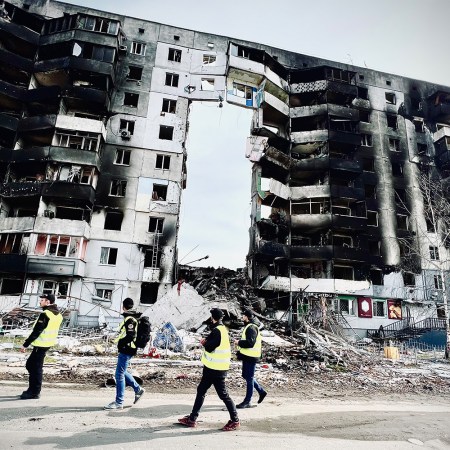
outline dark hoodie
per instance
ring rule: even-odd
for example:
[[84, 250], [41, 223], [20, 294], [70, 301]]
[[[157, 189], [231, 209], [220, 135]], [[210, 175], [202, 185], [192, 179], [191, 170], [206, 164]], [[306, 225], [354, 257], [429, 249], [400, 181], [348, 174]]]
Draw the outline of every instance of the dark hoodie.
[[[49, 322], [49, 319], [45, 313], [46, 312], [41, 312], [35, 324], [31, 333], [25, 341], [22, 347], [28, 347], [33, 341], [39, 337], [39, 336], [47, 326]], [[52, 304], [43, 307], [43, 311], [49, 311], [55, 315], [57, 315], [60, 313], [58, 308], [56, 304]]]
[[[137, 348], [131, 344], [135, 341], [137, 334], [137, 321], [140, 317], [143, 314], [134, 310], [129, 310], [122, 313], [124, 320], [122, 327], [119, 332], [123, 334], [123, 331], [125, 331], [125, 335], [117, 341], [119, 354], [121, 353], [134, 356], [137, 352]], [[130, 317], [134, 318], [136, 320], [130, 319], [126, 319]]]

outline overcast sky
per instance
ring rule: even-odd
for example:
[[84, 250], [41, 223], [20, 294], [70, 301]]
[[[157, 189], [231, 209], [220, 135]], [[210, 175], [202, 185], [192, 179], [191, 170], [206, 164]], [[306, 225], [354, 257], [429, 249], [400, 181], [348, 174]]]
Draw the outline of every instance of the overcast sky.
[[[450, 86], [450, 61], [446, 49], [450, 39], [450, 29], [447, 24], [450, 13], [450, 0], [306, 0], [285, 0], [281, 2], [262, 0], [255, 2], [235, 1], [199, 0], [189, 3], [184, 0], [74, 0], [66, 2], [184, 28], [223, 35], [261, 43], [296, 52]], [[180, 227], [179, 260], [184, 264], [209, 254], [209, 259], [192, 265], [235, 268], [244, 266], [248, 247], [248, 230], [250, 223], [250, 181], [251, 165], [245, 158], [245, 138], [249, 135], [250, 111], [228, 105], [222, 108], [209, 104], [193, 104], [187, 147], [188, 155], [188, 187], [183, 193]]]

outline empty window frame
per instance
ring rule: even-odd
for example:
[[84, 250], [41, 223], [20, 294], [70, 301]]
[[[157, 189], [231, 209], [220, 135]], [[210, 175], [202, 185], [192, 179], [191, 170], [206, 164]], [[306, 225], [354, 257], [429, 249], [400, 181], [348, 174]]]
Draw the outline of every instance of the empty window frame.
[[327, 204], [324, 199], [314, 198], [316, 199], [311, 199], [300, 202], [292, 202], [292, 210], [293, 214], [323, 214], [328, 209]]
[[422, 101], [421, 103], [420, 99], [415, 98], [411, 98], [411, 105], [412, 109], [420, 111], [422, 110]]
[[87, 168], [81, 168], [81, 169], [79, 177], [79, 183], [81, 184], [92, 185], [94, 177], [95, 172], [94, 168], [91, 167]]
[[373, 300], [372, 304], [373, 316], [376, 317], [386, 317], [386, 302], [383, 300]]
[[375, 171], [374, 160], [373, 158], [362, 158], [362, 162], [363, 168], [364, 171], [373, 172]]
[[385, 99], [387, 104], [396, 104], [396, 97], [394, 93], [390, 92], [386, 92], [385, 95]]
[[237, 96], [237, 97], [246, 99], [247, 100], [251, 100], [252, 98], [252, 87], [244, 85], [239, 83], [233, 82], [233, 95]]
[[411, 272], [403, 272], [402, 274], [404, 285], [405, 286], [411, 286], [411, 287], [415, 286], [415, 274]]
[[117, 261], [117, 259], [118, 249], [116, 248], [105, 247], [101, 247], [100, 262], [101, 265], [115, 265]]
[[361, 146], [368, 146], [368, 147], [372, 146], [372, 135], [366, 134], [361, 134]]
[[123, 105], [125, 106], [137, 108], [139, 99], [139, 94], [127, 92], [125, 92], [124, 96], [124, 100]]
[[237, 51], [237, 56], [240, 57], [248, 59], [250, 59], [250, 51], [244, 47], [238, 46]]
[[173, 139], [174, 127], [170, 126], [160, 125], [159, 138], [159, 139], [166, 140], [171, 140]]
[[398, 214], [396, 215], [397, 221], [397, 228], [400, 230], [408, 230], [409, 228], [409, 220], [407, 215]]
[[176, 111], [177, 100], [171, 99], [163, 99], [161, 112], [174, 114]]
[[179, 75], [174, 73], [166, 73], [165, 78], [165, 85], [167, 86], [178, 87], [179, 81]]
[[47, 239], [47, 245], [45, 254], [47, 255], [61, 257], [77, 257], [78, 251], [80, 247], [80, 238], [71, 237], [69, 236], [51, 235], [46, 237]]
[[135, 55], [144, 56], [145, 56], [146, 48], [146, 44], [141, 42], [133, 41], [131, 45], [130, 53]]
[[163, 231], [164, 218], [156, 217], [150, 217], [149, 219], [149, 223], [148, 232], [153, 233], [162, 233]]
[[437, 289], [442, 290], [443, 286], [442, 278], [440, 274], [436, 274], [438, 275], [434, 275], [433, 278], [434, 288]]
[[156, 161], [155, 168], [158, 169], [169, 170], [170, 168], [170, 155], [166, 155], [158, 154], [156, 157]]
[[144, 263], [144, 267], [154, 268], [158, 268], [160, 267], [161, 255], [161, 250], [158, 250], [158, 247], [152, 246], [147, 250], [145, 252]]
[[373, 285], [377, 285], [380, 286], [384, 285], [384, 282], [383, 273], [381, 270], [377, 269], [371, 269], [370, 272], [370, 278], [372, 282]]
[[129, 66], [128, 71], [127, 79], [129, 80], [136, 81], [141, 81], [143, 72], [143, 68], [141, 67], [133, 66]]
[[403, 176], [403, 166], [401, 163], [397, 162], [391, 162], [393, 176], [399, 177]]
[[370, 123], [370, 112], [365, 110], [360, 110], [359, 113], [359, 117], [360, 121], [366, 123]]
[[114, 162], [114, 164], [118, 165], [122, 165], [129, 166], [130, 164], [131, 151], [129, 150], [120, 149], [116, 149], [116, 154]]
[[380, 241], [376, 240], [369, 240], [368, 243], [368, 249], [370, 254], [374, 256], [380, 256], [381, 252], [380, 245]]
[[77, 21], [78, 26], [84, 29], [113, 35], [117, 34], [119, 27], [119, 23], [116, 21], [112, 21], [108, 19], [98, 17], [88, 16], [79, 16]]
[[397, 117], [396, 115], [388, 114], [387, 117], [387, 127], [391, 128], [393, 130], [397, 130]]
[[214, 91], [215, 89], [215, 84], [214, 86], [215, 81], [214, 78], [202, 78], [201, 81], [201, 90], [204, 91]]
[[351, 210], [348, 203], [344, 200], [340, 201], [336, 199], [332, 205], [332, 213], [334, 214], [341, 215], [350, 216], [352, 215]]
[[153, 186], [152, 199], [154, 200], [165, 201], [167, 197], [167, 185], [163, 185], [155, 184]]
[[202, 61], [203, 65], [211, 65], [215, 64], [216, 60], [216, 55], [208, 54], [203, 54], [203, 59]]
[[121, 226], [123, 219], [123, 214], [122, 212], [114, 211], [107, 211], [106, 214], [105, 218], [104, 229], [109, 230], [114, 230], [119, 231], [121, 230]]
[[423, 133], [424, 131], [424, 122], [422, 118], [413, 118], [413, 122], [415, 129], [415, 131], [419, 133]]
[[22, 240], [24, 235], [21, 233], [2, 233], [0, 236], [0, 254], [20, 254], [21, 252], [25, 252], [25, 249], [22, 249]]
[[170, 48], [169, 47], [168, 54], [168, 61], [179, 62], [181, 62], [181, 59], [182, 51], [178, 49]]
[[358, 98], [366, 100], [368, 100], [368, 88], [360, 87], [359, 88], [358, 86], [357, 91]]
[[66, 298], [69, 293], [70, 286], [70, 282], [61, 282], [50, 280], [43, 280], [42, 285], [42, 292], [45, 294], [52, 294], [56, 296], [61, 299]]
[[59, 129], [55, 132], [56, 146], [91, 151], [98, 151], [100, 140], [99, 134], [72, 130]]
[[114, 179], [112, 180], [111, 180], [109, 196], [121, 197], [125, 197], [126, 193], [127, 181], [125, 180]]
[[437, 246], [429, 246], [429, 252], [431, 261], [432, 260], [440, 260], [439, 250]]
[[122, 130], [128, 131], [130, 135], [133, 135], [134, 133], [135, 123], [136, 122], [123, 119], [121, 119], [120, 122], [120, 131], [124, 131]]
[[400, 150], [400, 142], [398, 139], [390, 138], [389, 139], [389, 147], [390, 151], [399, 152]]
[[376, 211], [372, 211], [368, 210], [367, 213], [367, 225], [370, 226], [378, 226], [378, 212]]

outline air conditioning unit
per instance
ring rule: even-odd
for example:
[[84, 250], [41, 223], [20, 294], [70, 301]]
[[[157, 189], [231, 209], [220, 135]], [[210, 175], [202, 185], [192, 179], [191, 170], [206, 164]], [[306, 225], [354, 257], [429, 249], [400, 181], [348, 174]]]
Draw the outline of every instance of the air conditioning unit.
[[125, 129], [121, 130], [120, 129], [120, 134], [121, 138], [125, 140], [129, 140], [131, 136], [131, 135], [130, 131], [129, 131]]
[[118, 50], [119, 53], [122, 54], [126, 54], [127, 52], [127, 46], [125, 45], [119, 45]]

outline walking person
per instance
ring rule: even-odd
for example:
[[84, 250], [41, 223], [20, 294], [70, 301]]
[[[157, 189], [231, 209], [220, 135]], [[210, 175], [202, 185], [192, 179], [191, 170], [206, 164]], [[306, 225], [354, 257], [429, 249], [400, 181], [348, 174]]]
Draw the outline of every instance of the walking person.
[[255, 375], [256, 365], [260, 358], [262, 353], [262, 342], [259, 328], [255, 321], [253, 312], [246, 308], [243, 313], [243, 321], [245, 325], [240, 340], [234, 340], [238, 348], [237, 358], [242, 361], [242, 376], [246, 381], [246, 394], [244, 400], [239, 404], [235, 406], [240, 409], [253, 407], [251, 403], [254, 388], [259, 394], [258, 405], [262, 402], [267, 395], [267, 393], [261, 385], [256, 380]]
[[207, 392], [213, 384], [219, 398], [224, 402], [231, 418], [226, 425], [221, 429], [224, 431], [232, 431], [236, 430], [240, 427], [240, 423], [234, 402], [229, 395], [225, 383], [227, 372], [230, 366], [231, 356], [231, 348], [227, 329], [222, 322], [223, 313], [219, 308], [215, 308], [210, 311], [212, 324], [212, 330], [208, 336], [200, 341], [204, 348], [201, 360], [204, 366], [201, 380], [197, 388], [197, 393], [192, 411], [188, 416], [178, 419], [179, 424], [189, 427], [197, 427], [197, 419], [205, 398]]
[[40, 306], [43, 310], [38, 317], [29, 336], [25, 341], [20, 351], [25, 353], [27, 348], [31, 345], [33, 349], [26, 362], [26, 368], [29, 374], [29, 388], [19, 396], [23, 400], [40, 398], [43, 376], [43, 366], [46, 353], [50, 347], [56, 345], [59, 329], [63, 319], [55, 302], [55, 296], [52, 294], [42, 294], [39, 298]]
[[130, 360], [137, 352], [137, 348], [135, 344], [137, 333], [138, 319], [142, 314], [133, 310], [134, 303], [131, 298], [124, 298], [122, 305], [122, 314], [124, 318], [118, 329], [118, 335], [115, 340], [118, 345], [118, 358], [115, 375], [116, 387], [116, 396], [115, 400], [104, 407], [105, 410], [112, 410], [123, 409], [125, 390], [126, 386], [132, 387], [135, 393], [134, 405], [140, 400], [145, 391], [136, 381], [132, 375], [127, 371]]

